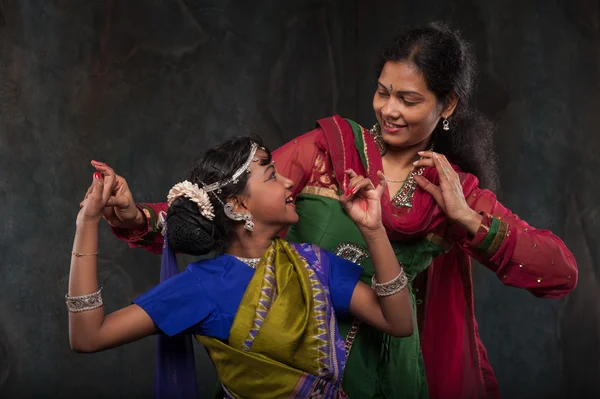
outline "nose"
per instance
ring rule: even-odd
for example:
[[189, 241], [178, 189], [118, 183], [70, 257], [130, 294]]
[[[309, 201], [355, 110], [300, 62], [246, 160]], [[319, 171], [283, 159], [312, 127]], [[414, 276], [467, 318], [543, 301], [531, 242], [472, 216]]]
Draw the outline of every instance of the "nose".
[[284, 177], [284, 187], [287, 189], [291, 189], [294, 185], [294, 181], [286, 177]]
[[393, 119], [398, 119], [401, 115], [400, 104], [394, 96], [390, 96], [390, 98], [386, 101], [385, 105], [381, 109], [381, 113], [383, 117]]

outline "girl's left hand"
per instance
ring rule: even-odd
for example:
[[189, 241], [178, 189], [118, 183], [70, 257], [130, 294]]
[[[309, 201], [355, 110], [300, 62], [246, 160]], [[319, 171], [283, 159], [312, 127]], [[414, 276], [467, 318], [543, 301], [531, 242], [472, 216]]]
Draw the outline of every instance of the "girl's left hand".
[[432, 183], [426, 178], [422, 176], [415, 176], [415, 180], [421, 188], [431, 194], [439, 206], [443, 210], [450, 220], [460, 223], [470, 231], [475, 230], [479, 227], [481, 216], [467, 205], [460, 180], [458, 175], [444, 155], [430, 151], [418, 152], [422, 159], [414, 163], [416, 167], [435, 167], [438, 173], [440, 180], [439, 186]]
[[370, 179], [358, 175], [351, 169], [345, 171], [346, 175], [350, 178], [350, 183], [346, 192], [340, 197], [340, 201], [344, 207], [346, 212], [355, 223], [359, 229], [376, 230], [383, 227], [381, 215], [382, 213], [380, 200], [386, 186], [385, 178], [382, 172], [378, 172], [378, 176], [380, 181], [376, 189]]

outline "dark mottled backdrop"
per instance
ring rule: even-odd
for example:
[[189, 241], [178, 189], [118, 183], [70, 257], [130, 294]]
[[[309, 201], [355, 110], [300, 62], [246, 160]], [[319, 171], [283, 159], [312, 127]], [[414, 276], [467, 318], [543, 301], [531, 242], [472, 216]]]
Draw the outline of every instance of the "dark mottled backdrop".
[[[600, 163], [600, 3], [596, 0], [413, 1], [307, 0], [130, 0], [124, 1], [0, 0], [0, 394], [1, 398], [126, 398], [151, 397], [154, 351], [152, 338], [101, 354], [79, 355], [69, 352], [64, 296], [77, 206], [91, 179], [90, 158], [105, 160], [128, 178], [138, 200], [162, 200], [171, 184], [180, 178], [198, 151], [227, 137], [255, 132], [272, 148], [312, 128], [316, 119], [336, 112], [370, 126], [374, 119], [369, 105], [374, 87], [373, 62], [378, 50], [401, 26], [443, 19], [454, 23], [474, 43], [480, 62], [479, 106], [501, 126], [497, 135], [503, 189], [497, 194], [504, 203], [535, 226], [551, 229], [564, 238], [575, 254], [580, 266], [579, 287], [564, 301], [539, 300], [522, 291], [503, 286], [492, 273], [481, 267], [476, 270], [476, 304], [481, 333], [505, 398], [600, 398], [600, 296], [597, 276], [600, 269], [600, 190], [594, 175]], [[102, 226], [100, 270], [108, 311], [120, 307], [157, 282], [159, 259], [140, 250], [129, 250]], [[212, 392], [216, 374], [199, 349], [201, 391]]]

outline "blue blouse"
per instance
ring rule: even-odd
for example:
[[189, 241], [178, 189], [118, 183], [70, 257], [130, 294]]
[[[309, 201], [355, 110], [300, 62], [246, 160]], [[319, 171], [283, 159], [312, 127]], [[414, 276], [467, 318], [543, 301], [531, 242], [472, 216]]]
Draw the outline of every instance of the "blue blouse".
[[[236, 313], [246, 289], [254, 273], [254, 269], [230, 255], [225, 254], [218, 257], [189, 264], [185, 271], [165, 281], [132, 301], [142, 308], [150, 317], [162, 332], [170, 336], [183, 332], [207, 336], [227, 341]], [[323, 265], [329, 264], [329, 282], [321, 282], [329, 288], [336, 315], [348, 315], [351, 297], [362, 271], [362, 267], [324, 250], [322, 254], [328, 257], [329, 262], [323, 262]]]

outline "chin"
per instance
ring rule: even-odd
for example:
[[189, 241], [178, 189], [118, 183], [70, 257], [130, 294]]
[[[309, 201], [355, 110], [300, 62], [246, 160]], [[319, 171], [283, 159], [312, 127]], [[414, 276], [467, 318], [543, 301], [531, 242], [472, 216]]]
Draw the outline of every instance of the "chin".
[[390, 147], [398, 147], [402, 148], [407, 147], [414, 145], [414, 143], [406, 137], [401, 137], [395, 136], [385, 135], [383, 136], [385, 144]]
[[299, 218], [298, 214], [294, 212], [294, 215], [290, 217], [290, 220], [289, 225], [292, 225], [298, 223], [299, 219]]
[[389, 135], [385, 135], [383, 136], [385, 144], [389, 147], [409, 148], [421, 145], [424, 141], [428, 139], [428, 136], [424, 139], [419, 139], [415, 140], [410, 137], [393, 136]]

